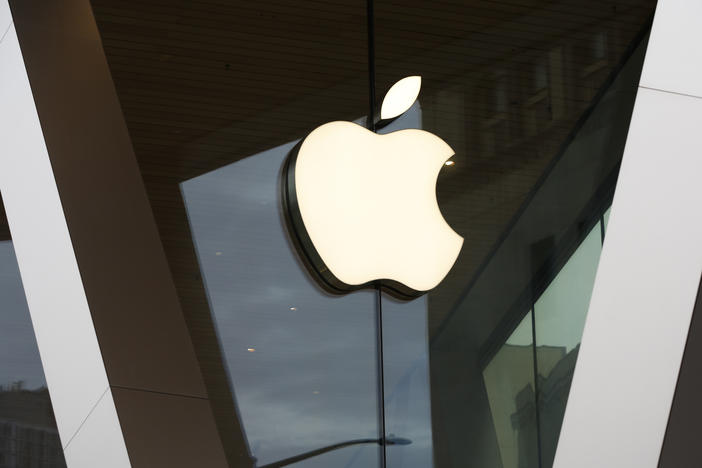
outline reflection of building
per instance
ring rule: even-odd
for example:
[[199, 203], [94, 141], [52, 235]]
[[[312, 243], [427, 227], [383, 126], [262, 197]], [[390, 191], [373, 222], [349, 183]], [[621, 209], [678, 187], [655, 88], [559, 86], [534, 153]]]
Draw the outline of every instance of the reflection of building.
[[[542, 383], [534, 384], [534, 357], [538, 355], [539, 375], [548, 376], [568, 350], [541, 345], [566, 345], [559, 334], [582, 332], [580, 318], [585, 316], [599, 254], [600, 239], [595, 239], [596, 253], [587, 252], [584, 269], [578, 262], [578, 276], [564, 288], [556, 285], [558, 299], [538, 308], [534, 322], [537, 349], [533, 349], [531, 309], [589, 232], [600, 238], [600, 220], [611, 199], [645, 49], [645, 21], [641, 20], [637, 31], [633, 23], [612, 21], [606, 28], [592, 21], [582, 26], [582, 34], [550, 38], [540, 60], [524, 62], [527, 71], [489, 88], [504, 94], [502, 118], [493, 120], [490, 128], [473, 127], [480, 137], [471, 139], [478, 154], [492, 156], [473, 160], [476, 177], [484, 173], [477, 166], [510, 161], [510, 170], [495, 175], [502, 178], [502, 186], [478, 182], [461, 182], [473, 189], [451, 194], [446, 213], [452, 224], [473, 223], [484, 231], [501, 229], [505, 222], [495, 222], [495, 218], [514, 216], [497, 243], [493, 241], [497, 234], [485, 235], [493, 251], [488, 255], [474, 247], [456, 266], [441, 287], [430, 294], [430, 329], [437, 332], [432, 338], [431, 357], [433, 407], [442, 407], [447, 399], [452, 399], [451, 411], [433, 412], [438, 465], [456, 458], [455, 453], [477, 465], [507, 468], [549, 467], [558, 437], [543, 434], [550, 426], [547, 420], [539, 429], [542, 409], [534, 401]], [[495, 358], [502, 361], [500, 373], [511, 377], [512, 382], [497, 385], [499, 396], [489, 388], [489, 378], [485, 375], [486, 391], [482, 405], [489, 401], [492, 420], [467, 409], [478, 405], [463, 398], [475, 385], [476, 374], [467, 375], [465, 361], [474, 359], [479, 369]], [[500, 209], [485, 209], [483, 202], [472, 205], [481, 211], [473, 216], [462, 214], [452, 221], [452, 203], [464, 210], [468, 203], [457, 201], [480, 194], [495, 201], [514, 177], [534, 196], [500, 200]], [[523, 319], [528, 325], [530, 346], [511, 358], [497, 356], [517, 353], [517, 349], [507, 350], [508, 337]], [[491, 444], [466, 441], [461, 432], [495, 433]], [[500, 115], [500, 105], [485, 105], [482, 110]], [[482, 264], [469, 283], [463, 277], [471, 275], [471, 265]], [[455, 389], [455, 372], [462, 372], [461, 390]], [[481, 234], [465, 230], [474, 241], [480, 243]], [[569, 339], [569, 349], [579, 341], [579, 335]], [[490, 222], [480, 223], [481, 217], [492, 217]], [[550, 330], [557, 339], [551, 340]]]
[[526, 421], [534, 421], [535, 415], [533, 393], [534, 370], [533, 361], [533, 348], [528, 345], [514, 345], [506, 344], [498, 352], [483, 373], [495, 434], [499, 448], [499, 457], [503, 468], [514, 468], [534, 465], [530, 463], [536, 460], [536, 451], [530, 449], [536, 446], [536, 433]]
[[[540, 369], [538, 389], [539, 393], [540, 427], [542, 458], [544, 466], [551, 466], [553, 462], [570, 389], [578, 353], [580, 344], [563, 356], [547, 374], [545, 379]], [[537, 353], [541, 353], [542, 348], [537, 348]]]
[[61, 445], [56, 428], [48, 391], [45, 387], [34, 390], [23, 389], [21, 381], [6, 388], [0, 387], [0, 468], [58, 468], [65, 467]]
[[[518, 434], [517, 452], [518, 468], [531, 467], [530, 463], [538, 457], [535, 446], [533, 442], [537, 436], [536, 431], [538, 426], [538, 435], [541, 446], [541, 458], [543, 466], [551, 466], [553, 461], [562, 423], [579, 348], [579, 345], [567, 353], [565, 347], [542, 346], [535, 348], [539, 359], [539, 365], [544, 367], [539, 369], [538, 392], [539, 420], [537, 426], [535, 406], [536, 402], [533, 380], [518, 391], [514, 399], [514, 403], [517, 409], [511, 416], [512, 429]], [[517, 347], [530, 353], [532, 352], [531, 347]]]
[[[526, 468], [538, 466], [536, 404], [534, 381], [534, 364], [533, 357], [534, 349], [529, 345], [519, 345], [505, 344], [494, 357], [484, 371], [483, 375], [490, 405], [493, 426], [498, 445], [501, 465], [505, 468]], [[562, 369], [574, 365], [564, 347], [550, 346], [541, 346], [536, 348], [539, 359], [539, 372], [538, 393], [542, 395], [542, 388], [550, 388], [554, 386], [551, 382], [559, 375], [563, 374]], [[545, 436], [544, 428], [553, 424], [544, 424], [544, 412], [547, 411], [560, 424], [561, 413], [557, 416], [560, 406], [556, 408], [546, 407], [540, 404], [540, 433], [542, 444], [542, 451], [545, 447], [552, 448], [548, 443], [544, 444]], [[563, 403], [567, 398], [568, 385], [565, 385], [565, 393], [557, 393]], [[552, 404], [550, 396], [546, 405]], [[545, 401], [540, 395], [539, 402]], [[544, 380], [543, 375], [548, 375]]]
[[537, 443], [538, 439], [537, 428], [537, 413], [534, 402], [534, 389], [532, 385], [528, 385], [518, 392], [515, 398], [515, 403], [517, 410], [511, 417], [512, 428], [516, 434], [517, 442], [516, 447], [509, 447], [516, 450], [516, 465], [510, 465], [519, 468], [530, 468], [538, 466], [538, 454]]

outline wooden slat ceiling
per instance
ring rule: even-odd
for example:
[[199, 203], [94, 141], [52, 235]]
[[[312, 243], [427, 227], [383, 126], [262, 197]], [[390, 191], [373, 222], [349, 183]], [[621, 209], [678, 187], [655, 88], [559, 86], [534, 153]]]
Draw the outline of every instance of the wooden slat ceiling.
[[441, 173], [437, 190], [441, 209], [449, 224], [466, 238], [469, 244], [440, 288], [430, 295], [429, 324], [431, 337], [455, 306], [459, 296], [543, 172], [564, 142], [652, 13], [655, 1], [632, 1], [626, 2], [565, 0], [508, 2], [490, 1], [462, 2], [460, 6], [421, 1], [408, 11], [402, 2], [380, 2], [377, 7], [378, 61], [378, 89], [387, 89], [398, 76], [423, 75], [424, 127], [440, 135], [456, 149], [455, 166]]
[[[133, 142], [160, 224], [176, 231], [182, 228], [159, 215], [172, 203], [167, 186], [297, 138], [321, 123], [331, 120], [358, 118], [367, 112], [365, 2], [359, 0], [290, 2], [279, 0], [258, 2], [93, 0], [94, 10]], [[440, 204], [448, 221], [472, 242], [453, 274], [455, 290], [470, 277], [576, 121], [652, 11], [653, 0], [546, 0], [376, 1], [377, 87], [379, 97], [397, 78], [422, 73], [424, 85], [420, 99], [423, 104], [425, 127], [441, 135], [457, 151], [455, 171], [442, 175], [439, 187]], [[551, 80], [549, 64], [555, 52], [561, 55], [559, 72], [563, 90], [548, 89]], [[451, 298], [445, 297], [432, 308], [432, 329], [440, 323]]]
[[[219, 3], [215, 2], [115, 2], [99, 0], [92, 3], [137, 154], [146, 177], [170, 173], [183, 180], [233, 161], [231, 157], [243, 157], [298, 137], [317, 120], [361, 116], [367, 102], [365, 85], [364, 6], [350, 2], [330, 5], [324, 2], [307, 2], [301, 5], [282, 2]], [[210, 144], [207, 151], [176, 156], [182, 146], [224, 129], [229, 131], [229, 139]], [[305, 104], [334, 85], [349, 82], [343, 92], [327, 105]], [[271, 113], [266, 122], [256, 121], [256, 117]]]
[[[425, 127], [438, 133], [456, 149], [457, 169], [441, 180], [439, 191], [442, 208], [451, 224], [472, 241], [470, 252], [455, 271], [456, 282], [465, 282], [492, 244], [604, 80], [651, 13], [655, 2], [642, 0], [550, 1], [537, 0], [479, 1], [376, 1], [377, 91], [385, 90], [400, 77], [422, 73], [424, 86], [420, 100], [425, 104]], [[127, 1], [93, 0], [94, 11], [139, 161], [146, 181], [175, 183], [305, 135], [306, 131], [325, 121], [364, 116], [367, 103], [365, 1], [305, 2]], [[538, 83], [535, 75], [548, 73], [549, 52], [563, 53], [560, 71], [566, 89], [558, 94]], [[157, 216], [164, 199], [152, 183], [151, 194]], [[435, 310], [431, 319], [435, 327], [444, 314]], [[498, 92], [509, 107], [498, 108]], [[509, 185], [498, 183], [509, 173]], [[557, 117], [549, 108], [559, 107]], [[529, 130], [529, 118], [536, 121]]]

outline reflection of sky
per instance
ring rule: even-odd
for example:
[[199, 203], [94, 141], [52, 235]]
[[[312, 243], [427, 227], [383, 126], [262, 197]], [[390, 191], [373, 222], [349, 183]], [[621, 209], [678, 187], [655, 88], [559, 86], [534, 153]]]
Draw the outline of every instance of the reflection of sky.
[[24, 388], [35, 389], [45, 386], [44, 375], [39, 355], [17, 263], [11, 241], [2, 241], [0, 247], [0, 386], [6, 387], [15, 382], [23, 381]]
[[[315, 285], [296, 259], [283, 226], [279, 203], [279, 181], [281, 165], [295, 142], [290, 142], [185, 182], [181, 186], [201, 267], [241, 417], [251, 450], [261, 465], [346, 440], [378, 436], [376, 355], [375, 344], [375, 294], [369, 290], [341, 296], [328, 296]], [[413, 440], [410, 446], [391, 447], [388, 452], [389, 466], [425, 468], [432, 465], [426, 333], [426, 302], [421, 298], [406, 304], [386, 300], [386, 386], [388, 433]], [[371, 468], [379, 463], [377, 446], [351, 447], [311, 459], [295, 466]], [[418, 126], [420, 112], [417, 104], [393, 127]]]
[[[182, 187], [201, 267], [244, 427], [251, 448], [260, 463], [268, 463], [340, 441], [377, 436], [374, 330], [374, 298], [371, 292], [362, 292], [336, 298], [326, 295], [312, 284], [298, 263], [288, 243], [280, 215], [278, 189], [280, 167], [293, 144], [289, 144], [256, 155], [186, 182]], [[317, 466], [312, 459], [307, 466]]]
[[427, 468], [433, 466], [428, 348], [427, 311], [426, 295], [410, 302], [400, 302], [386, 297], [383, 302], [384, 334], [384, 365], [386, 393], [386, 433], [411, 440], [413, 444], [406, 446], [390, 446], [387, 450], [387, 467], [398, 468]]

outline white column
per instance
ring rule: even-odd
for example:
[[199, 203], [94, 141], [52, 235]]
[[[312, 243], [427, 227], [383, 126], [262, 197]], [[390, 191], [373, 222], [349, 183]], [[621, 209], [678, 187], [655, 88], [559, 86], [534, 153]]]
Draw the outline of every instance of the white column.
[[0, 44], [0, 191], [4, 200], [9, 224], [61, 440], [69, 468], [112, 467], [125, 468], [130, 464], [87, 301], [77, 264], [20, 48], [7, 1], [0, 1]]
[[555, 468], [656, 468], [659, 459], [702, 269], [702, 25], [702, 3], [698, 0], [659, 0], [635, 106], [604, 245], [554, 464]]

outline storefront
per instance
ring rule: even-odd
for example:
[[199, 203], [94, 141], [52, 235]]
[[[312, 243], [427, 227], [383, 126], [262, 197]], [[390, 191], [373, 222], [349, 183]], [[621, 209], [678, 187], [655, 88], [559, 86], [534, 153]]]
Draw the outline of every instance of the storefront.
[[[23, 110], [1, 121], [18, 127], [0, 136], [10, 142], [0, 165], [0, 189], [7, 213], [0, 221], [0, 467], [68, 467], [98, 466], [309, 467], [397, 467], [572, 468], [556, 453], [594, 285], [631, 122], [655, 12], [656, 0], [456, 1], [227, 2], [74, 0], [62, 2], [0, 0], [0, 65], [8, 108]], [[333, 121], [355, 122], [360, 135], [323, 148], [330, 153], [368, 152], [422, 153], [411, 142], [392, 150], [357, 145], [373, 130], [389, 143], [390, 133], [418, 128], [444, 141], [453, 152], [442, 159], [435, 190], [441, 217], [461, 242], [422, 231], [434, 221], [422, 218], [420, 205], [398, 192], [418, 190], [402, 160], [352, 168], [369, 184], [350, 196], [338, 182], [351, 178], [349, 166], [323, 166], [333, 181], [310, 199], [327, 203], [319, 224], [354, 235], [330, 238], [331, 250], [372, 281], [345, 289], [305, 217], [303, 233], [297, 232], [286, 197], [288, 165], [311, 131]], [[388, 89], [404, 77], [422, 77], [417, 96], [388, 120], [379, 111]], [[403, 289], [413, 274], [430, 276], [440, 259], [449, 266], [432, 287]], [[359, 214], [337, 200], [362, 199], [377, 188], [369, 206], [381, 217]], [[694, 298], [700, 280], [691, 274], [680, 281]], [[383, 258], [398, 274], [372, 273]]]

